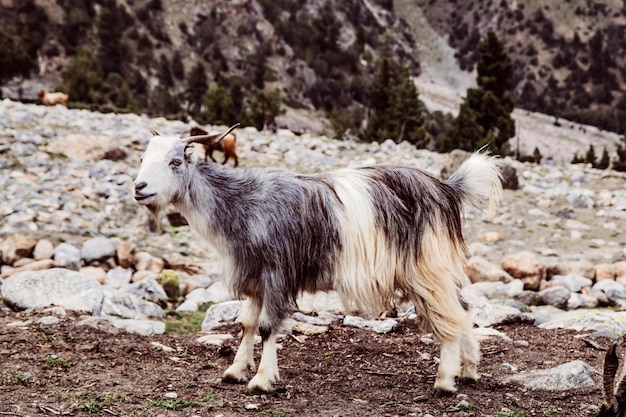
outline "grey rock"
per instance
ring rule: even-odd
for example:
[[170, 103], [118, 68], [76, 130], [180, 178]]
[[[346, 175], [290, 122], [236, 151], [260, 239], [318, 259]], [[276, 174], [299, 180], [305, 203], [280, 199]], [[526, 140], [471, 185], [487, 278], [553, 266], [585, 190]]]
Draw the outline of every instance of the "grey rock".
[[108, 271], [105, 278], [105, 285], [115, 288], [120, 288], [130, 283], [132, 276], [132, 270], [124, 268], [118, 266]]
[[118, 292], [111, 295], [105, 296], [102, 306], [102, 314], [130, 319], [144, 320], [150, 318], [161, 318], [165, 317], [165, 312], [159, 305], [145, 300], [133, 294]]
[[547, 329], [561, 328], [592, 332], [591, 335], [601, 335], [615, 339], [620, 338], [626, 333], [626, 312], [618, 312], [606, 310], [592, 310], [576, 310], [564, 312], [553, 316], [551, 319], [540, 324], [539, 327]]
[[538, 326], [544, 323], [549, 322], [555, 318], [560, 316], [561, 314], [565, 312], [564, 310], [555, 306], [551, 305], [546, 305], [542, 306], [539, 306], [532, 310], [532, 315], [534, 318], [534, 323]]
[[57, 305], [69, 310], [85, 311], [94, 314], [99, 314], [101, 310], [104, 294], [100, 284], [94, 279], [74, 271], [60, 268], [54, 268], [43, 271], [32, 271], [19, 273], [5, 280], [0, 289], [3, 299], [8, 305], [21, 310]]
[[591, 287], [594, 282], [590, 279], [579, 275], [573, 274], [568, 274], [566, 275], [556, 275], [552, 277], [549, 282], [558, 284], [563, 286], [567, 288], [572, 292], [578, 293], [584, 288]]
[[217, 327], [226, 323], [234, 322], [239, 316], [242, 310], [243, 302], [241, 301], [229, 301], [217, 304], [210, 307], [207, 311], [201, 327], [201, 331], [208, 332]]
[[304, 323], [316, 325], [328, 325], [340, 318], [337, 316], [311, 316], [303, 314], [298, 311], [291, 316], [296, 320]]
[[528, 389], [535, 390], [558, 391], [564, 391], [595, 386], [594, 377], [597, 373], [595, 369], [582, 361], [576, 360], [550, 369], [546, 369], [531, 371], [512, 376], [504, 379], [504, 384], [509, 384], [513, 382], [521, 384]]
[[141, 281], [137, 282], [126, 285], [120, 288], [120, 292], [125, 293], [133, 294], [136, 296], [147, 300], [154, 301], [166, 300], [168, 297], [163, 288], [153, 279], [148, 279]]
[[347, 326], [356, 327], [362, 329], [370, 330], [379, 333], [387, 333], [393, 330], [398, 324], [396, 320], [389, 319], [383, 320], [368, 320], [361, 317], [353, 316], [346, 316], [343, 321], [343, 325]]
[[122, 329], [128, 332], [136, 333], [144, 336], [148, 336], [156, 334], [165, 334], [166, 325], [164, 322], [149, 320], [123, 319], [115, 320], [114, 319], [113, 323], [116, 328]]
[[606, 299], [609, 304], [621, 307], [626, 305], [626, 287], [612, 280], [602, 280], [593, 285], [589, 294], [595, 297], [601, 302]]
[[524, 313], [517, 309], [512, 307], [506, 306], [502, 304], [496, 304], [482, 299], [481, 301], [474, 303], [472, 307], [472, 317], [475, 324], [480, 327], [488, 327], [500, 324], [523, 323], [530, 323], [534, 322], [534, 317], [528, 313]]
[[55, 325], [60, 323], [60, 321], [57, 317], [53, 316], [44, 316], [39, 319], [38, 322], [39, 323], [43, 325], [48, 326]]
[[115, 256], [115, 246], [110, 239], [102, 237], [97, 237], [85, 241], [81, 249], [81, 256], [85, 263], [89, 264], [96, 261], [102, 261]]
[[598, 307], [599, 303], [598, 299], [592, 295], [577, 293], [571, 293], [570, 297], [567, 303], [567, 309], [572, 310], [572, 309], [587, 308], [594, 308]]
[[571, 294], [570, 290], [565, 287], [561, 286], [557, 286], [549, 288], [537, 292], [542, 304], [549, 305], [559, 308], [566, 308]]
[[81, 263], [81, 256], [80, 249], [73, 245], [68, 243], [61, 243], [55, 247], [54, 252], [54, 256], [55, 266], [62, 268], [70, 269], [76, 271], [80, 269]]

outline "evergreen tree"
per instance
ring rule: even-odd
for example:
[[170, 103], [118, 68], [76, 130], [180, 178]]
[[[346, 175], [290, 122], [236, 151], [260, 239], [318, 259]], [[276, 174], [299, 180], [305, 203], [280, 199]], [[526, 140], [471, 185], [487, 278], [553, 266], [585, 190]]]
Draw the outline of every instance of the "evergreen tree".
[[418, 147], [426, 146], [427, 139], [424, 113], [425, 109], [419, 98], [417, 90], [410, 76], [408, 69], [395, 61], [389, 47], [384, 47], [376, 66], [376, 75], [374, 81], [366, 87], [366, 98], [370, 115], [367, 125], [361, 135], [365, 141], [383, 141], [387, 139], [391, 139], [397, 142], [404, 140], [414, 144]]
[[450, 128], [442, 137], [438, 144], [439, 150], [443, 152], [456, 148], [472, 151], [480, 148], [486, 144], [490, 144], [491, 149], [494, 153], [507, 156], [510, 152], [508, 141], [515, 133], [515, 124], [511, 116], [514, 106], [514, 102], [510, 94], [513, 77], [513, 64], [494, 32], [490, 31], [479, 46], [480, 57], [477, 66], [477, 88], [469, 89], [465, 100], [459, 111], [459, 115]]
[[121, 5], [118, 6], [116, 1], [110, 0], [106, 0], [102, 8], [96, 23], [99, 46], [97, 57], [100, 65], [105, 75], [114, 72], [122, 74], [122, 64], [131, 60], [131, 55], [128, 50], [128, 46], [123, 42], [124, 24], [126, 17], [125, 11]]
[[0, 54], [0, 85], [15, 76], [28, 76], [33, 66], [33, 62], [27, 54], [26, 45], [22, 38], [14, 33], [11, 27], [0, 28]]
[[182, 62], [182, 58], [179, 51], [177, 50], [174, 54], [172, 58], [172, 72], [174, 76], [177, 80], [184, 80], [185, 76], [185, 72], [184, 67]]
[[595, 168], [600, 169], [606, 169], [609, 167], [610, 163], [610, 159], [607, 148], [605, 146], [604, 148], [600, 159], [596, 165]]
[[590, 144], [585, 157], [585, 162], [595, 167], [596, 163], [597, 158], [595, 154], [595, 150], [593, 146], [593, 145]]
[[250, 116], [255, 127], [260, 130], [275, 126], [275, 118], [280, 115], [285, 113], [285, 111], [282, 107], [282, 100], [280, 90], [276, 89], [269, 93], [261, 90], [256, 93], [250, 104]]
[[622, 136], [621, 143], [617, 145], [616, 153], [616, 157], [612, 160], [612, 169], [616, 170], [621, 172], [626, 171], [626, 133]]
[[166, 55], [161, 55], [157, 74], [161, 87], [168, 88], [174, 86], [174, 82], [171, 69], [170, 63]]
[[203, 101], [204, 105], [204, 109], [202, 113], [202, 119], [204, 123], [213, 124], [220, 124], [231, 125], [238, 121], [237, 115], [234, 109], [233, 101], [230, 95], [226, 89], [220, 86], [214, 86], [204, 96]]
[[201, 62], [197, 62], [188, 75], [187, 82], [186, 98], [188, 101], [188, 112], [192, 115], [196, 116], [200, 114], [203, 102], [203, 98], [207, 92], [209, 87], [208, 84], [208, 80], [205, 69]]
[[103, 74], [98, 62], [89, 48], [86, 46], [80, 49], [75, 59], [71, 62], [63, 76], [64, 83], [62, 89], [68, 93], [74, 102], [93, 103], [101, 104], [107, 101], [106, 93], [107, 87], [103, 78]]

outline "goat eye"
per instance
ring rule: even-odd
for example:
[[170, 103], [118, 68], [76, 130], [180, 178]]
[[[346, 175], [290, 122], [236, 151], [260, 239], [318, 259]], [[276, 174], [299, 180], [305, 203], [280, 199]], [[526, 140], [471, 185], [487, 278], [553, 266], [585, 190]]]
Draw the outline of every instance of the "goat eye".
[[170, 165], [177, 166], [181, 165], [182, 161], [179, 159], [173, 159], [170, 163]]

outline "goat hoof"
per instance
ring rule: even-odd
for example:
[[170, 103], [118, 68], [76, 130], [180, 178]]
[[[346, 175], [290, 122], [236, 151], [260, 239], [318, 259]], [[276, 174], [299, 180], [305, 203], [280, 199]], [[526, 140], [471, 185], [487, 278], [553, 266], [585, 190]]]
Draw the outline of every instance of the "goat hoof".
[[273, 392], [273, 390], [271, 386], [267, 387], [263, 387], [256, 385], [252, 386], [248, 384], [247, 390], [248, 394], [253, 395], [260, 395], [269, 394]]
[[477, 379], [475, 378], [465, 377], [461, 377], [463, 378], [459, 378], [459, 384], [466, 385], [474, 385], [477, 383]]
[[436, 398], [448, 397], [454, 394], [454, 391], [449, 391], [441, 389], [435, 389], [433, 392], [433, 396]]
[[231, 384], [242, 384], [248, 381], [245, 377], [236, 377], [235, 375], [225, 374], [222, 378], [222, 383]]

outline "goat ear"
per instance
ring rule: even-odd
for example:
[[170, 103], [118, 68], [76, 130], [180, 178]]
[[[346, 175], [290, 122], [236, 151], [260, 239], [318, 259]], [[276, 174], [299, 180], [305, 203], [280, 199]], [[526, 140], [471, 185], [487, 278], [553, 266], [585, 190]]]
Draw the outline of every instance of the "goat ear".
[[187, 145], [184, 150], [184, 156], [187, 163], [195, 163], [197, 160], [197, 155], [195, 154], [193, 146]]
[[157, 130], [152, 127], [150, 127], [150, 131], [153, 136], [161, 136], [161, 135]]

